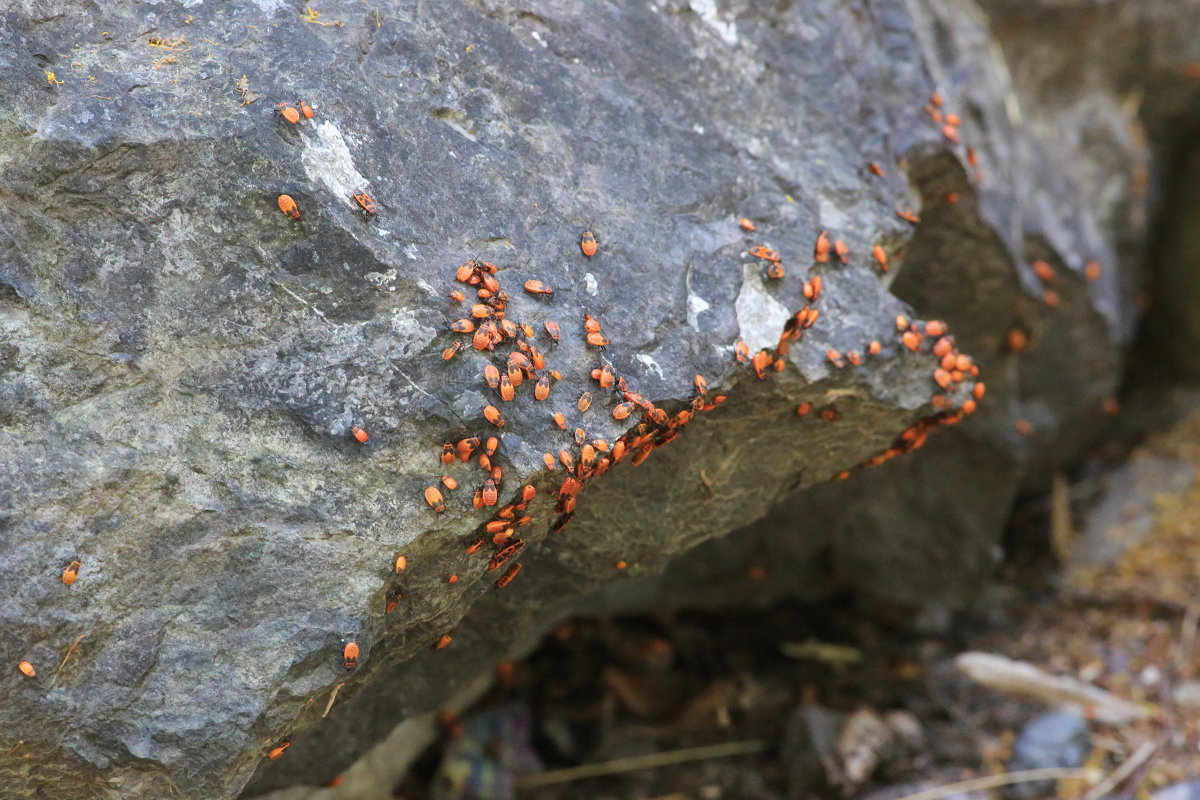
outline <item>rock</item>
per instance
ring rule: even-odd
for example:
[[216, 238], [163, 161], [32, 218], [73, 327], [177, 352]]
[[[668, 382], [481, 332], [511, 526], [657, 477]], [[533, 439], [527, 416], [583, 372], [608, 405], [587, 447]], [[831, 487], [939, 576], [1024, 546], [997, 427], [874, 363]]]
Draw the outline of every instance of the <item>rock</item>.
[[[584, 5], [445, 2], [433, 16], [401, 2], [303, 12], [274, 3], [106, 4], [102, 19], [65, 0], [50, 0], [0, 15], [0, 90], [9, 102], [0, 128], [0, 538], [0, 653], [39, 669], [0, 684], [0, 780], [14, 796], [230, 798], [331, 780], [403, 720], [432, 711], [566, 614], [625, 605], [748, 602], [850, 589], [894, 606], [966, 605], [990, 570], [1011, 499], [1076, 453], [1103, 424], [1098, 407], [1116, 385], [1135, 314], [1120, 244], [1140, 237], [1124, 187], [1148, 155], [1116, 84], [1070, 85], [1089, 140], [1058, 140], [1064, 105], [1016, 82], [982, 19], [968, 2], [877, 3], [868, 18], [833, 0], [775, 12], [680, 1], [599, 9]], [[610, 444], [632, 428], [589, 375], [605, 359], [648, 400], [674, 414], [688, 407], [697, 373], [727, 401], [697, 418], [637, 469], [624, 462], [586, 487], [571, 525], [552, 535], [561, 470], [547, 471], [541, 454], [579, 448], [548, 419], [555, 409]], [[472, 257], [497, 264], [511, 319], [539, 327], [534, 343], [563, 377], [540, 404], [525, 385], [505, 404], [480, 379], [489, 357], [470, 348], [443, 362], [465, 308], [447, 300], [456, 267]], [[469, 504], [484, 475], [473, 465], [439, 462], [442, 442], [499, 434], [500, 505], [535, 485], [518, 578], [501, 591], [487, 553], [465, 554], [489, 517]], [[943, 321], [982, 368], [988, 394], [968, 424], [937, 430], [971, 396], [971, 376], [935, 408], [934, 357], [904, 348], [895, 317]], [[819, 319], [764, 381], [733, 359], [737, 342], [774, 349], [811, 276], [823, 277]], [[955, 147], [923, 109], [935, 90], [963, 121]], [[848, 243], [849, 263], [810, 261], [820, 230]], [[460, 482], [439, 515], [422, 498], [444, 472]], [[858, 465], [928, 435], [929, 447], [869, 471]], [[1053, 265], [1060, 306], [1045, 305], [1032, 260]], [[1019, 358], [1001, 345], [1011, 325], [1028, 329], [1035, 347]], [[611, 345], [601, 352], [584, 344], [583, 313], [597, 317]], [[782, 253], [787, 275], [768, 281], [754, 245]], [[294, 125], [272, 112], [303, 99], [316, 113]], [[828, 350], [861, 352], [864, 365], [833, 366]], [[578, 250], [583, 230], [594, 231], [600, 249], [590, 260]], [[503, 432], [484, 421], [486, 404], [503, 407]], [[352, 195], [366, 191], [379, 213], [368, 219]], [[556, 346], [539, 329], [551, 317], [564, 331]], [[530, 279], [551, 284], [554, 296], [522, 292]], [[299, 220], [280, 214], [280, 194], [297, 203]], [[357, 666], [347, 671], [342, 648], [358, 644]], [[1096, 282], [1080, 277], [1092, 258], [1103, 266]], [[590, 411], [575, 410], [582, 391], [594, 392]], [[896, 209], [920, 213], [915, 229]]]
[[[1090, 733], [1087, 722], [1083, 717], [1073, 713], [1054, 711], [1041, 714], [1025, 725], [1014, 743], [1014, 752], [1009, 766], [1011, 771], [1018, 771], [1056, 767], [1071, 768], [1080, 767], [1090, 750]], [[1041, 781], [1011, 786], [1008, 791], [1019, 797], [1044, 797], [1048, 791], [1053, 792], [1053, 781]]]
[[531, 743], [532, 725], [529, 710], [521, 706], [510, 705], [477, 713], [463, 721], [463, 730], [447, 748], [435, 779], [432, 800], [506, 800], [515, 796], [514, 783], [516, 776], [540, 771], [542, 767]]
[[1200, 800], [1200, 780], [1189, 780], [1166, 787], [1153, 793], [1152, 800]]

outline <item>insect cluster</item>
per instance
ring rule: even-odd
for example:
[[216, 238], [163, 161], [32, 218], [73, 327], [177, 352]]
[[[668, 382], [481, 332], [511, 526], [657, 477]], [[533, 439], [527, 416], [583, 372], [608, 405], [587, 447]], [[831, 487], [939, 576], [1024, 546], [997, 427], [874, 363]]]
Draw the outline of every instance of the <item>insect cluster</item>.
[[[498, 279], [495, 264], [472, 258], [455, 269], [454, 278], [463, 286], [448, 293], [452, 303], [467, 304], [467, 290], [475, 293], [468, 315], [449, 323], [449, 332], [465, 336], [445, 347], [441, 356], [448, 362], [466, 349], [492, 359], [482, 367], [483, 383], [497, 399], [480, 410], [484, 421], [498, 430], [493, 435], [475, 435], [442, 444], [438, 458], [444, 467], [457, 461], [477, 463], [483, 475], [482, 484], [474, 492], [471, 505], [477, 510], [497, 507], [505, 473], [495, 459], [507, 421], [501, 409], [511, 402], [544, 402], [550, 398], [553, 387], [563, 376], [548, 364], [544, 348], [557, 346], [564, 334], [557, 320], [543, 319], [539, 327], [507, 318], [507, 306], [511, 298]], [[592, 411], [599, 397], [609, 397], [613, 420], [624, 421], [640, 411], [642, 419], [612, 444], [602, 438], [590, 437], [582, 426], [569, 426], [566, 414], [560, 410], [546, 412], [552, 425], [570, 437], [556, 453], [544, 453], [545, 468], [566, 473], [557, 490], [552, 531], [561, 532], [573, 518], [578, 496], [589, 480], [603, 475], [627, 457], [634, 466], [642, 464], [655, 448], [671, 442], [697, 411], [711, 410], [725, 399], [721, 396], [708, 400], [707, 382], [700, 376], [695, 377], [692, 405], [671, 415], [636, 392], [603, 354], [610, 342], [599, 319], [584, 313], [579, 332], [585, 345], [598, 351], [598, 365], [590, 372], [597, 389], [583, 391], [570, 406], [582, 417]], [[486, 554], [488, 572], [508, 566], [495, 584], [500, 589], [512, 582], [523, 567], [511, 562], [527, 545], [517, 532], [532, 521], [528, 506], [538, 494], [535, 485], [527, 484], [513, 501], [498, 508], [465, 549], [466, 555]], [[441, 489], [457, 489], [458, 482], [444, 474], [439, 485], [424, 489], [424, 501], [436, 514], [446, 511], [446, 498]], [[555, 290], [543, 281], [529, 280], [522, 287], [529, 294], [549, 301]], [[589, 231], [582, 234], [580, 250], [589, 259], [597, 252], [595, 236]]]

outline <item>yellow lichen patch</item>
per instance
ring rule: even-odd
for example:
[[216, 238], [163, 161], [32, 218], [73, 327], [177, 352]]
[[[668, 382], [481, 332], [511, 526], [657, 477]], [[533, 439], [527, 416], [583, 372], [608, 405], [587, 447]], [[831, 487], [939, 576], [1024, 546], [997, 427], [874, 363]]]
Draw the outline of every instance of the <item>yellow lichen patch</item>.
[[45, 74], [49, 83], [53, 85], [62, 85], [65, 81], [58, 79], [55, 73], [51, 71], [46, 71]]

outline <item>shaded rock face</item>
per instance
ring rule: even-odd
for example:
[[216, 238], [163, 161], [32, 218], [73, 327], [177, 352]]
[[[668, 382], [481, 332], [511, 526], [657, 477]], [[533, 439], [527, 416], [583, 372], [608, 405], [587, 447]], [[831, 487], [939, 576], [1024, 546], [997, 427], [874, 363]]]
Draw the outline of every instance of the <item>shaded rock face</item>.
[[[1027, 108], [977, 10], [965, 2], [818, 2], [769, 8], [695, 1], [690, 4], [456, 3], [328, 7], [318, 18], [275, 3], [107, 4], [42, 3], [0, 15], [0, 161], [0, 636], [4, 663], [32, 662], [39, 675], [0, 681], [0, 780], [18, 796], [224, 798], [329, 779], [401, 719], [429, 709], [567, 613], [855, 590], [885, 603], [962, 605], [989, 570], [1011, 497], [1073, 455], [1096, 431], [1133, 323], [1129, 272], [1116, 247], [1137, 237], [1122, 187], [1145, 156], [1134, 121], [1104, 81], [1083, 89], [1104, 146], [1053, 141], [1054, 108]], [[723, 397], [634, 468], [632, 455], [586, 485], [569, 526], [552, 535], [563, 469], [547, 470], [543, 453], [581, 455], [570, 430], [614, 444], [640, 421], [613, 419], [614, 398], [589, 376], [606, 358], [632, 389], [672, 416], [689, 407], [696, 373]], [[512, 341], [486, 354], [447, 329], [477, 299], [453, 274], [470, 257], [496, 264], [509, 319], [534, 326], [533, 343], [562, 377], [540, 403], [527, 382], [507, 404], [484, 384], [484, 364], [504, 366]], [[897, 316], [946, 320], [989, 386], [979, 412], [911, 455], [858, 471], [908, 430], [968, 402], [971, 376], [934, 407], [932, 336], [910, 353], [894, 323]], [[501, 591], [484, 549], [465, 555], [491, 516], [470, 506], [485, 474], [474, 464], [440, 463], [442, 443], [498, 434], [501, 506], [535, 485], [518, 578]], [[818, 321], [778, 357], [775, 351], [813, 276], [823, 278]], [[961, 120], [955, 146], [924, 108], [935, 91]], [[811, 259], [821, 229], [848, 245], [848, 263]], [[460, 482], [439, 515], [421, 497], [444, 472]], [[736, 342], [771, 352], [764, 380], [734, 358]], [[1049, 308], [1030, 261], [1049, 263], [1060, 303]], [[271, 112], [303, 97], [317, 112], [295, 126]], [[603, 352], [584, 343], [583, 314], [597, 317], [610, 344]], [[767, 280], [755, 244], [782, 254], [786, 276]], [[1003, 345], [1011, 327], [1027, 332], [1034, 347], [1018, 357]], [[834, 367], [827, 350], [864, 353], [863, 366]], [[600, 251], [589, 260], [578, 248], [583, 230], [595, 231]], [[367, 219], [351, 196], [363, 189], [380, 211]], [[747, 585], [744, 570], [768, 560], [767, 580]], [[289, 221], [275, 203], [286, 192], [302, 216]], [[554, 286], [552, 297], [520, 291], [528, 279]], [[361, 648], [355, 671], [342, 664], [347, 640]], [[486, 404], [501, 407], [503, 431], [483, 419]], [[61, 571], [78, 559], [78, 581], [64, 586]], [[284, 739], [293, 744], [277, 761], [262, 756]], [[546, 318], [563, 328], [558, 344], [542, 332]], [[447, 363], [441, 351], [457, 339], [467, 347]], [[891, 266], [884, 274], [871, 254], [878, 244]]]

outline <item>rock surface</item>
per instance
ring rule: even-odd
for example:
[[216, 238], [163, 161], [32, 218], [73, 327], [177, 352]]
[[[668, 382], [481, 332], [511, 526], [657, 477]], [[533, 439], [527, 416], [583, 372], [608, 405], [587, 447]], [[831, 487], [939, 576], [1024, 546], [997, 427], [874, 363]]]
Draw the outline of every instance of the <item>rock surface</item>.
[[[1118, 261], [1119, 246], [1140, 235], [1125, 189], [1147, 157], [1134, 117], [1108, 82], [1084, 86], [1066, 111], [1012, 83], [981, 15], [967, 2], [817, 2], [768, 8], [705, 1], [603, 5], [564, 3], [333, 4], [303, 15], [284, 3], [199, 1], [184, 5], [39, 3], [0, 15], [0, 317], [0, 590], [0, 654], [38, 669], [0, 682], [0, 781], [14, 797], [227, 798], [329, 780], [401, 720], [431, 710], [568, 613], [853, 589], [879, 602], [961, 606], [988, 572], [1011, 499], [1069, 458], [1097, 432], [1134, 323], [1129, 268]], [[632, 454], [581, 492], [575, 520], [552, 535], [562, 470], [547, 471], [541, 454], [581, 450], [549, 421], [553, 410], [611, 444], [633, 427], [589, 374], [605, 357], [632, 388], [672, 415], [688, 407], [697, 373], [726, 398], [634, 468]], [[562, 378], [541, 403], [526, 384], [505, 404], [482, 381], [485, 363], [503, 364], [512, 344], [441, 359], [466, 308], [447, 299], [457, 266], [472, 257], [496, 263], [510, 319], [536, 327], [535, 343]], [[856, 468], [948, 409], [933, 406], [935, 356], [903, 347], [894, 319], [947, 319], [962, 351], [977, 358], [989, 389], [977, 415], [913, 454], [860, 473]], [[464, 555], [491, 516], [471, 508], [479, 467], [438, 461], [442, 442], [500, 434], [501, 505], [535, 485], [520, 576], [500, 592], [484, 552]], [[733, 357], [737, 341], [774, 351], [810, 277], [821, 276], [820, 318], [764, 381]], [[936, 91], [962, 120], [955, 146], [924, 109]], [[848, 243], [848, 264], [811, 260], [821, 229]], [[444, 471], [461, 483], [438, 515], [421, 498]], [[295, 125], [273, 114], [277, 103], [306, 99], [317, 113]], [[583, 313], [598, 317], [611, 344], [603, 353], [584, 344]], [[882, 346], [860, 366], [834, 367], [826, 351], [865, 351], [873, 339]], [[780, 252], [788, 274], [770, 281], [753, 245]], [[1029, 263], [1041, 258], [1054, 270], [1055, 309]], [[1054, 135], [1067, 113], [1094, 138], [1064, 142]], [[1003, 345], [1011, 327], [1023, 328], [1034, 347], [1018, 357]], [[582, 230], [596, 231], [600, 251], [589, 260], [578, 249]], [[361, 647], [357, 670], [344, 668], [342, 646], [352, 639]], [[366, 219], [351, 196], [365, 189], [379, 214]], [[766, 563], [772, 569], [749, 591], [743, 569]], [[299, 204], [298, 222], [278, 212], [281, 192]], [[483, 419], [486, 404], [503, 408], [502, 433]], [[550, 283], [553, 297], [522, 293], [526, 280]], [[970, 376], [950, 397], [955, 408], [970, 398]], [[547, 318], [563, 328], [557, 345], [541, 329]], [[64, 586], [61, 571], [77, 559], [78, 580]], [[884, 274], [870, 253], [877, 244], [890, 258]], [[292, 747], [275, 761], [263, 754], [286, 740]], [[920, 213], [915, 228], [896, 209]]]

